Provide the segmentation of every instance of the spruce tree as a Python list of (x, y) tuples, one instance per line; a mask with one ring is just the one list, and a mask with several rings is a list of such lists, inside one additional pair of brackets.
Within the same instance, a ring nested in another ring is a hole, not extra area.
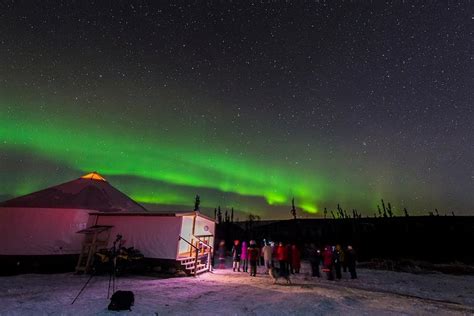
[(293, 196), (292, 202), (292, 206), (291, 213), (293, 217), (293, 219), (297, 220), (296, 219), (296, 210), (294, 201), (294, 197)]
[(194, 211), (199, 211), (200, 209), (200, 196), (198, 195), (196, 195), (195, 200), (194, 207)]

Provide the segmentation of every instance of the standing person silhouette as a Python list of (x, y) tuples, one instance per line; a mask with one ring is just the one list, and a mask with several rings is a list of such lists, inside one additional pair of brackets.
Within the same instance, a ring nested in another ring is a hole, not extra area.
[(246, 241), (244, 241), (242, 242), (241, 255), (241, 261), (242, 271), (244, 272), (248, 272), (248, 259), (249, 261), (248, 254), (248, 246)]
[(219, 264), (218, 268), (221, 269), (225, 269), (225, 259), (226, 255), (225, 242), (223, 239), (219, 244), (218, 253)]
[(345, 257), (345, 259), (347, 263), (348, 269), (351, 275), (351, 279), (357, 279), (356, 266), (356, 254), (351, 245), (348, 245), (347, 247), (347, 251)]
[(236, 269), (239, 273), (240, 272), (240, 268), (241, 252), (240, 240), (235, 240), (234, 243), (234, 245), (232, 249), (233, 266), (233, 270), (235, 273)]
[(250, 242), (250, 246), (248, 248), (248, 255), (250, 266), (250, 276), (254, 276), (255, 278), (257, 271), (257, 261), (259, 260), (260, 254), (259, 248), (257, 246), (255, 240), (251, 240)]

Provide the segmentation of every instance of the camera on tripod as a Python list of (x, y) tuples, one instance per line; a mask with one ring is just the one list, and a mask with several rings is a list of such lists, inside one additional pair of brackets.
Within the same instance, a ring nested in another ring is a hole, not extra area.
[[(107, 269), (109, 273), (109, 281), (108, 285), (107, 298), (109, 298), (110, 294), (110, 290), (112, 290), (112, 293), (115, 293), (115, 283), (117, 266), (116, 265), (117, 259), (121, 246), (121, 241), (123, 236), (117, 233), (116, 238), (117, 239), (113, 242), (113, 246), (104, 253), (102, 254), (96, 252), (96, 256), (100, 256)], [(84, 290), (97, 271), (97, 268), (95, 267), (93, 272), (87, 281), (81, 289), (78, 294), (74, 299), (71, 304), (73, 304)], [(117, 249), (117, 243), (119, 244)], [(96, 265), (98, 262), (96, 259)]]

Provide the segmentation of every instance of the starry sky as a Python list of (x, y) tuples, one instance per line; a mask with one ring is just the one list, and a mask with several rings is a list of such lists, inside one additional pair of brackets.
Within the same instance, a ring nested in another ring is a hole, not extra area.
[(267, 1), (257, 2), (225, 1), (178, 1), (170, 5), (147, 4), (143, 1), (42, 1), (35, 4), (3, 0), (0, 6), (0, 196), (2, 200), (71, 180), (91, 171), (97, 171), (119, 189), (152, 210), (192, 209), (196, 193), (200, 195), (204, 212), (211, 214), (219, 204), (223, 210), (233, 207), (242, 219), (250, 212), (266, 218), (289, 218), (292, 196), (301, 217), (321, 216), (323, 208), (335, 209), (338, 202), (348, 210), (357, 209), (364, 215), (373, 215), (381, 198), (391, 203), (398, 215), (405, 206), (413, 214), (424, 214), (436, 208), (441, 212), (474, 215), (474, 189), (473, 32), (472, 2), (398, 1), (386, 3), (375, 1), (322, 1)]

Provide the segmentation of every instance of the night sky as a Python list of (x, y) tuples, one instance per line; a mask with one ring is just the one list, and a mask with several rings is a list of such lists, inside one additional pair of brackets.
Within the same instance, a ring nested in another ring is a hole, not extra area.
[(321, 216), (324, 208), (335, 209), (338, 202), (349, 211), (356, 207), (364, 215), (373, 215), (381, 198), (391, 203), (398, 215), (405, 206), (411, 214), (425, 214), (437, 208), (440, 213), (474, 215), (473, 6), (472, 2), (396, 1), (390, 4), (366, 1), (297, 1), (293, 2), (199, 1), (158, 6), (139, 1), (99, 1), (95, 4), (82, 1), (43, 1), (28, 5), (2, 0), (0, 9), (0, 201), (77, 178), (90, 171), (98, 171), (116, 187), (151, 209), (192, 209), (195, 195), (199, 193), (205, 211), (210, 212), (219, 205), (224, 210), (234, 207), (242, 218), (249, 212), (268, 218), (288, 218), (293, 196), (300, 216)]

